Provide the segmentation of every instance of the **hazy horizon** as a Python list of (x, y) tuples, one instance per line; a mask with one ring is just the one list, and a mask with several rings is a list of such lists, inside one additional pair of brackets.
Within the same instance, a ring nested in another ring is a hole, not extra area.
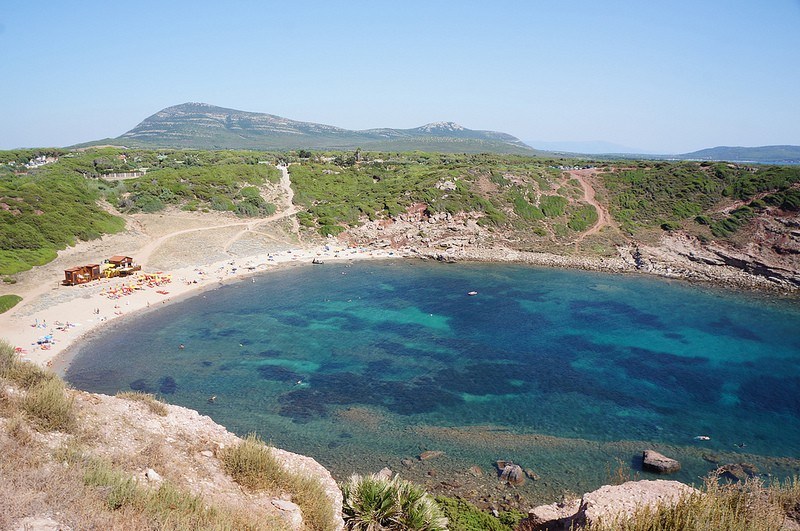
[(800, 145), (800, 107), (797, 103), (800, 0), (776, 0), (765, 7), (745, 0), (694, 2), (681, 0), (668, 4), (573, 1), (553, 4), (515, 1), (451, 4), (410, 1), (401, 5), (359, 2), (340, 5), (323, 2), (284, 3), (140, 2), (135, 5), (92, 2), (56, 5), (36, 1), (11, 3), (0, 15), (0, 56), (8, 74), (0, 89), (0, 148), (60, 146), (119, 136), (162, 108), (192, 101), (358, 130), (385, 127), (404, 129), (439, 121), (454, 121), (470, 129), (493, 130), (548, 143), (608, 143), (648, 153), (685, 153), (715, 146)]

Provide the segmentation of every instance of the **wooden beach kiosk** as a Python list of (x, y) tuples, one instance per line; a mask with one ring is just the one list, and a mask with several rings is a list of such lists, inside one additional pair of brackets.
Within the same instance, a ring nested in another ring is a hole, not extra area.
[(72, 286), (89, 282), (100, 278), (100, 268), (99, 264), (87, 264), (89, 265), (77, 266), (64, 270), (65, 276), (64, 284)]
[(141, 270), (141, 265), (133, 265), (133, 258), (129, 256), (117, 255), (111, 257), (106, 261), (110, 267), (104, 270), (104, 274), (106, 277), (127, 276)]
[(128, 256), (116, 255), (108, 259), (108, 263), (115, 267), (120, 268), (131, 267), (133, 264), (133, 258)]

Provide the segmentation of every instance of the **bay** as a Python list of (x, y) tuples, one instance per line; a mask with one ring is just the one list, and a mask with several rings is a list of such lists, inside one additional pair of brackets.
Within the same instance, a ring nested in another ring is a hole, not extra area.
[[(551, 501), (563, 491), (586, 492), (623, 474), (650, 479), (640, 466), (641, 450), (654, 447), (684, 463), (675, 479), (692, 483), (721, 464), (749, 462), (766, 476), (787, 477), (800, 472), (800, 305), (796, 302), (658, 279), (510, 265), (433, 263), (413, 261), (387, 261), (301, 267), (276, 271), (222, 287), (116, 325), (78, 346), (65, 378), (76, 388), (111, 394), (132, 389), (158, 394), (169, 402), (193, 408), (240, 434), (254, 432), (279, 447), (316, 458), (339, 479), (388, 467), (431, 488), (457, 492), (496, 487), (495, 459), (509, 459), (533, 471), (537, 479), (516, 490), (530, 501)], [(445, 454), (423, 462), (415, 457), (427, 449)]]

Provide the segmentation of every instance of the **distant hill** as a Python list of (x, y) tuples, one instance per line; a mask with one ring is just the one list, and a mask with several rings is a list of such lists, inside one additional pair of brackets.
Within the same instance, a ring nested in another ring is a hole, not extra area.
[(393, 129), (387, 128), (356, 131), (323, 124), (297, 121), (273, 115), (224, 108), (202, 103), (186, 103), (164, 109), (147, 118), (131, 130), (116, 138), (82, 144), (78, 147), (105, 144), (113, 144), (134, 147), (149, 147), (211, 149), (252, 149), (265, 150), (308, 149), (356, 149), (383, 151), (426, 151), (471, 153), (486, 152), (533, 155), (537, 152), (512, 135), (498, 132), (471, 130), (451, 122), (438, 122), (411, 129)]
[(676, 158), (695, 160), (704, 160), (774, 164), (800, 164), (800, 146), (784, 145), (749, 147), (733, 147), (723, 146), (705, 149), (677, 156)]

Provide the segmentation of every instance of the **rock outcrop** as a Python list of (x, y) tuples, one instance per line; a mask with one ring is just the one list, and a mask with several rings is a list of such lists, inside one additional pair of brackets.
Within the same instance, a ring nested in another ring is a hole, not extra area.
[(653, 450), (644, 450), (642, 466), (645, 471), (649, 471), (661, 474), (668, 474), (676, 472), (681, 469), (681, 464), (677, 460), (667, 457), (660, 453)]
[(498, 460), (496, 463), (500, 476), (500, 480), (511, 485), (522, 485), (525, 481), (525, 473), (521, 467), (510, 461)]
[[(251, 507), (284, 520), (290, 529), (304, 529), (303, 519), (298, 506), (291, 502), (290, 495), (272, 496), (266, 493), (244, 493), (226, 472), (217, 456), (221, 450), (239, 444), (241, 439), (208, 417), (190, 409), (166, 404), (167, 415), (154, 414), (144, 403), (115, 397), (76, 391), (75, 396), (82, 423), (95, 429), (89, 452), (112, 462), (128, 463), (135, 469), (138, 456), (147, 455), (151, 466), (141, 468), (140, 477), (151, 483), (160, 484), (163, 479), (212, 501), (231, 507), (244, 506)], [(312, 476), (321, 482), (337, 516), (339, 529), (344, 528), (341, 517), (342, 495), (337, 484), (328, 471), (314, 459), (273, 447), (273, 454), (291, 474)]]
[(601, 523), (612, 524), (615, 520), (631, 516), (640, 507), (675, 503), (682, 495), (697, 492), (694, 488), (676, 481), (658, 480), (644, 480), (640, 481), (630, 481), (617, 486), (607, 485), (584, 495), (580, 498), (549, 505), (536, 507), (530, 511), (524, 529), (533, 530), (565, 530), (580, 526)]

